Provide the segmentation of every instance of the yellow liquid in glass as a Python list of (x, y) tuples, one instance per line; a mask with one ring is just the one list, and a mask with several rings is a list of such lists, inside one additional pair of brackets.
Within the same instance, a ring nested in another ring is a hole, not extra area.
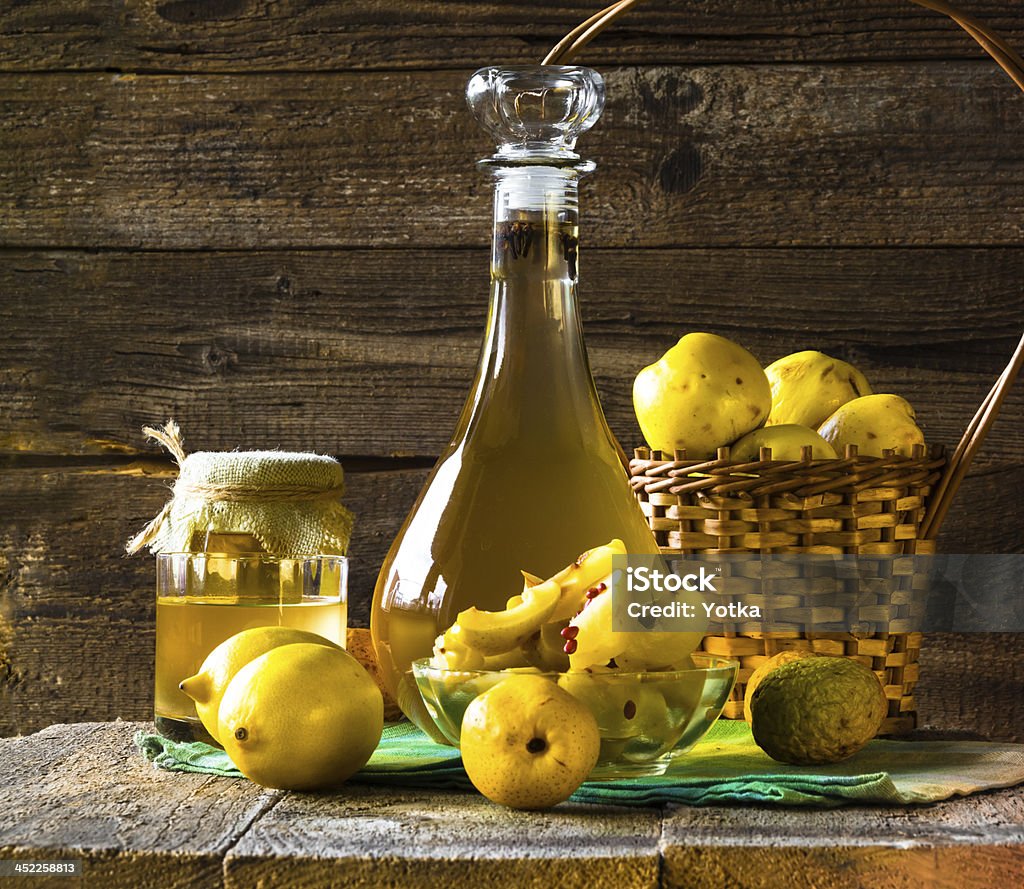
[(178, 689), (178, 683), (198, 672), (207, 655), (219, 644), (242, 630), (266, 626), (284, 626), (318, 634), (344, 647), (347, 627), (347, 603), (334, 598), (305, 597), (300, 601), (285, 604), (255, 600), (251, 604), (245, 600), (178, 598), (158, 598), (156, 609), (156, 641), (155, 718), (161, 733), (171, 737), (203, 740), (214, 743), (200, 723), (192, 700)]

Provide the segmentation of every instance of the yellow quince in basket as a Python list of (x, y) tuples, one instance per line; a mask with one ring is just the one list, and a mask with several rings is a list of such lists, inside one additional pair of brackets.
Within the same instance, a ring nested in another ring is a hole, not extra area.
[(634, 382), (633, 399), (636, 416), (645, 438), (651, 447), (671, 454), (676, 449), (685, 449), (689, 459), (701, 459), (713, 456), (717, 450), (763, 424), (771, 408), (771, 389), (764, 371), (750, 352), (725, 338), (708, 333), (692, 333), (683, 337), (656, 362), (640, 371)]

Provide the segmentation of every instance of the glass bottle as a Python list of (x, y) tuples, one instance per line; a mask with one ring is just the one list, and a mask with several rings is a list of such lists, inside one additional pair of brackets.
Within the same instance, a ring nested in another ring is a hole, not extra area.
[(384, 674), (404, 711), (419, 723), (420, 700), (408, 672), (411, 659), (430, 655), (434, 638), (452, 624), (459, 612), (471, 606), (498, 611), (523, 588), (522, 570), (548, 578), (588, 549), (621, 537), (631, 553), (657, 553), (657, 544), (630, 490), (622, 452), (605, 421), (589, 366), (578, 308), (578, 179), (595, 168), (573, 151), (578, 136), (594, 125), (604, 105), (604, 82), (597, 72), (579, 67), (537, 66), (481, 69), (470, 80), (466, 97), (479, 122), (499, 142), (497, 153), (479, 164), (495, 178), (490, 303), (484, 344), (475, 380), (451, 441), (437, 463), (387, 555), (377, 581), (371, 612), (371, 632)]

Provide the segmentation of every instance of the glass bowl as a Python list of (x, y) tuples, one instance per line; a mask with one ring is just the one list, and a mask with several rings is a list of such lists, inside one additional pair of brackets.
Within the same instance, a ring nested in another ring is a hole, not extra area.
[[(545, 676), (585, 703), (594, 715), (602, 737), (598, 763), (588, 780), (662, 775), (673, 758), (693, 746), (717, 720), (735, 683), (739, 664), (735, 660), (703, 654), (693, 654), (694, 668), (659, 672), (609, 672), (531, 673)], [(412, 672), (428, 713), (446, 739), (458, 747), (463, 717), (472, 699), (515, 673), (515, 671), (466, 670), (458, 671), (433, 667), (426, 658), (412, 661)]]

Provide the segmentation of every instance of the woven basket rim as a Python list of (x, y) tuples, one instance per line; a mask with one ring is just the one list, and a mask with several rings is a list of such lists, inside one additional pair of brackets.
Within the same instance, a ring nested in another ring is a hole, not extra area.
[(937, 482), (947, 460), (941, 448), (933, 448), (930, 453), (907, 456), (894, 453), (879, 457), (860, 456), (854, 453), (836, 459), (785, 461), (771, 460), (735, 461), (730, 458), (727, 448), (720, 449), (718, 457), (710, 460), (695, 460), (667, 458), (659, 451), (638, 448), (629, 464), (630, 482), (635, 492), (678, 494), (732, 495), (741, 498), (781, 494), (806, 497), (838, 491), (857, 492), (873, 488), (932, 485)]

